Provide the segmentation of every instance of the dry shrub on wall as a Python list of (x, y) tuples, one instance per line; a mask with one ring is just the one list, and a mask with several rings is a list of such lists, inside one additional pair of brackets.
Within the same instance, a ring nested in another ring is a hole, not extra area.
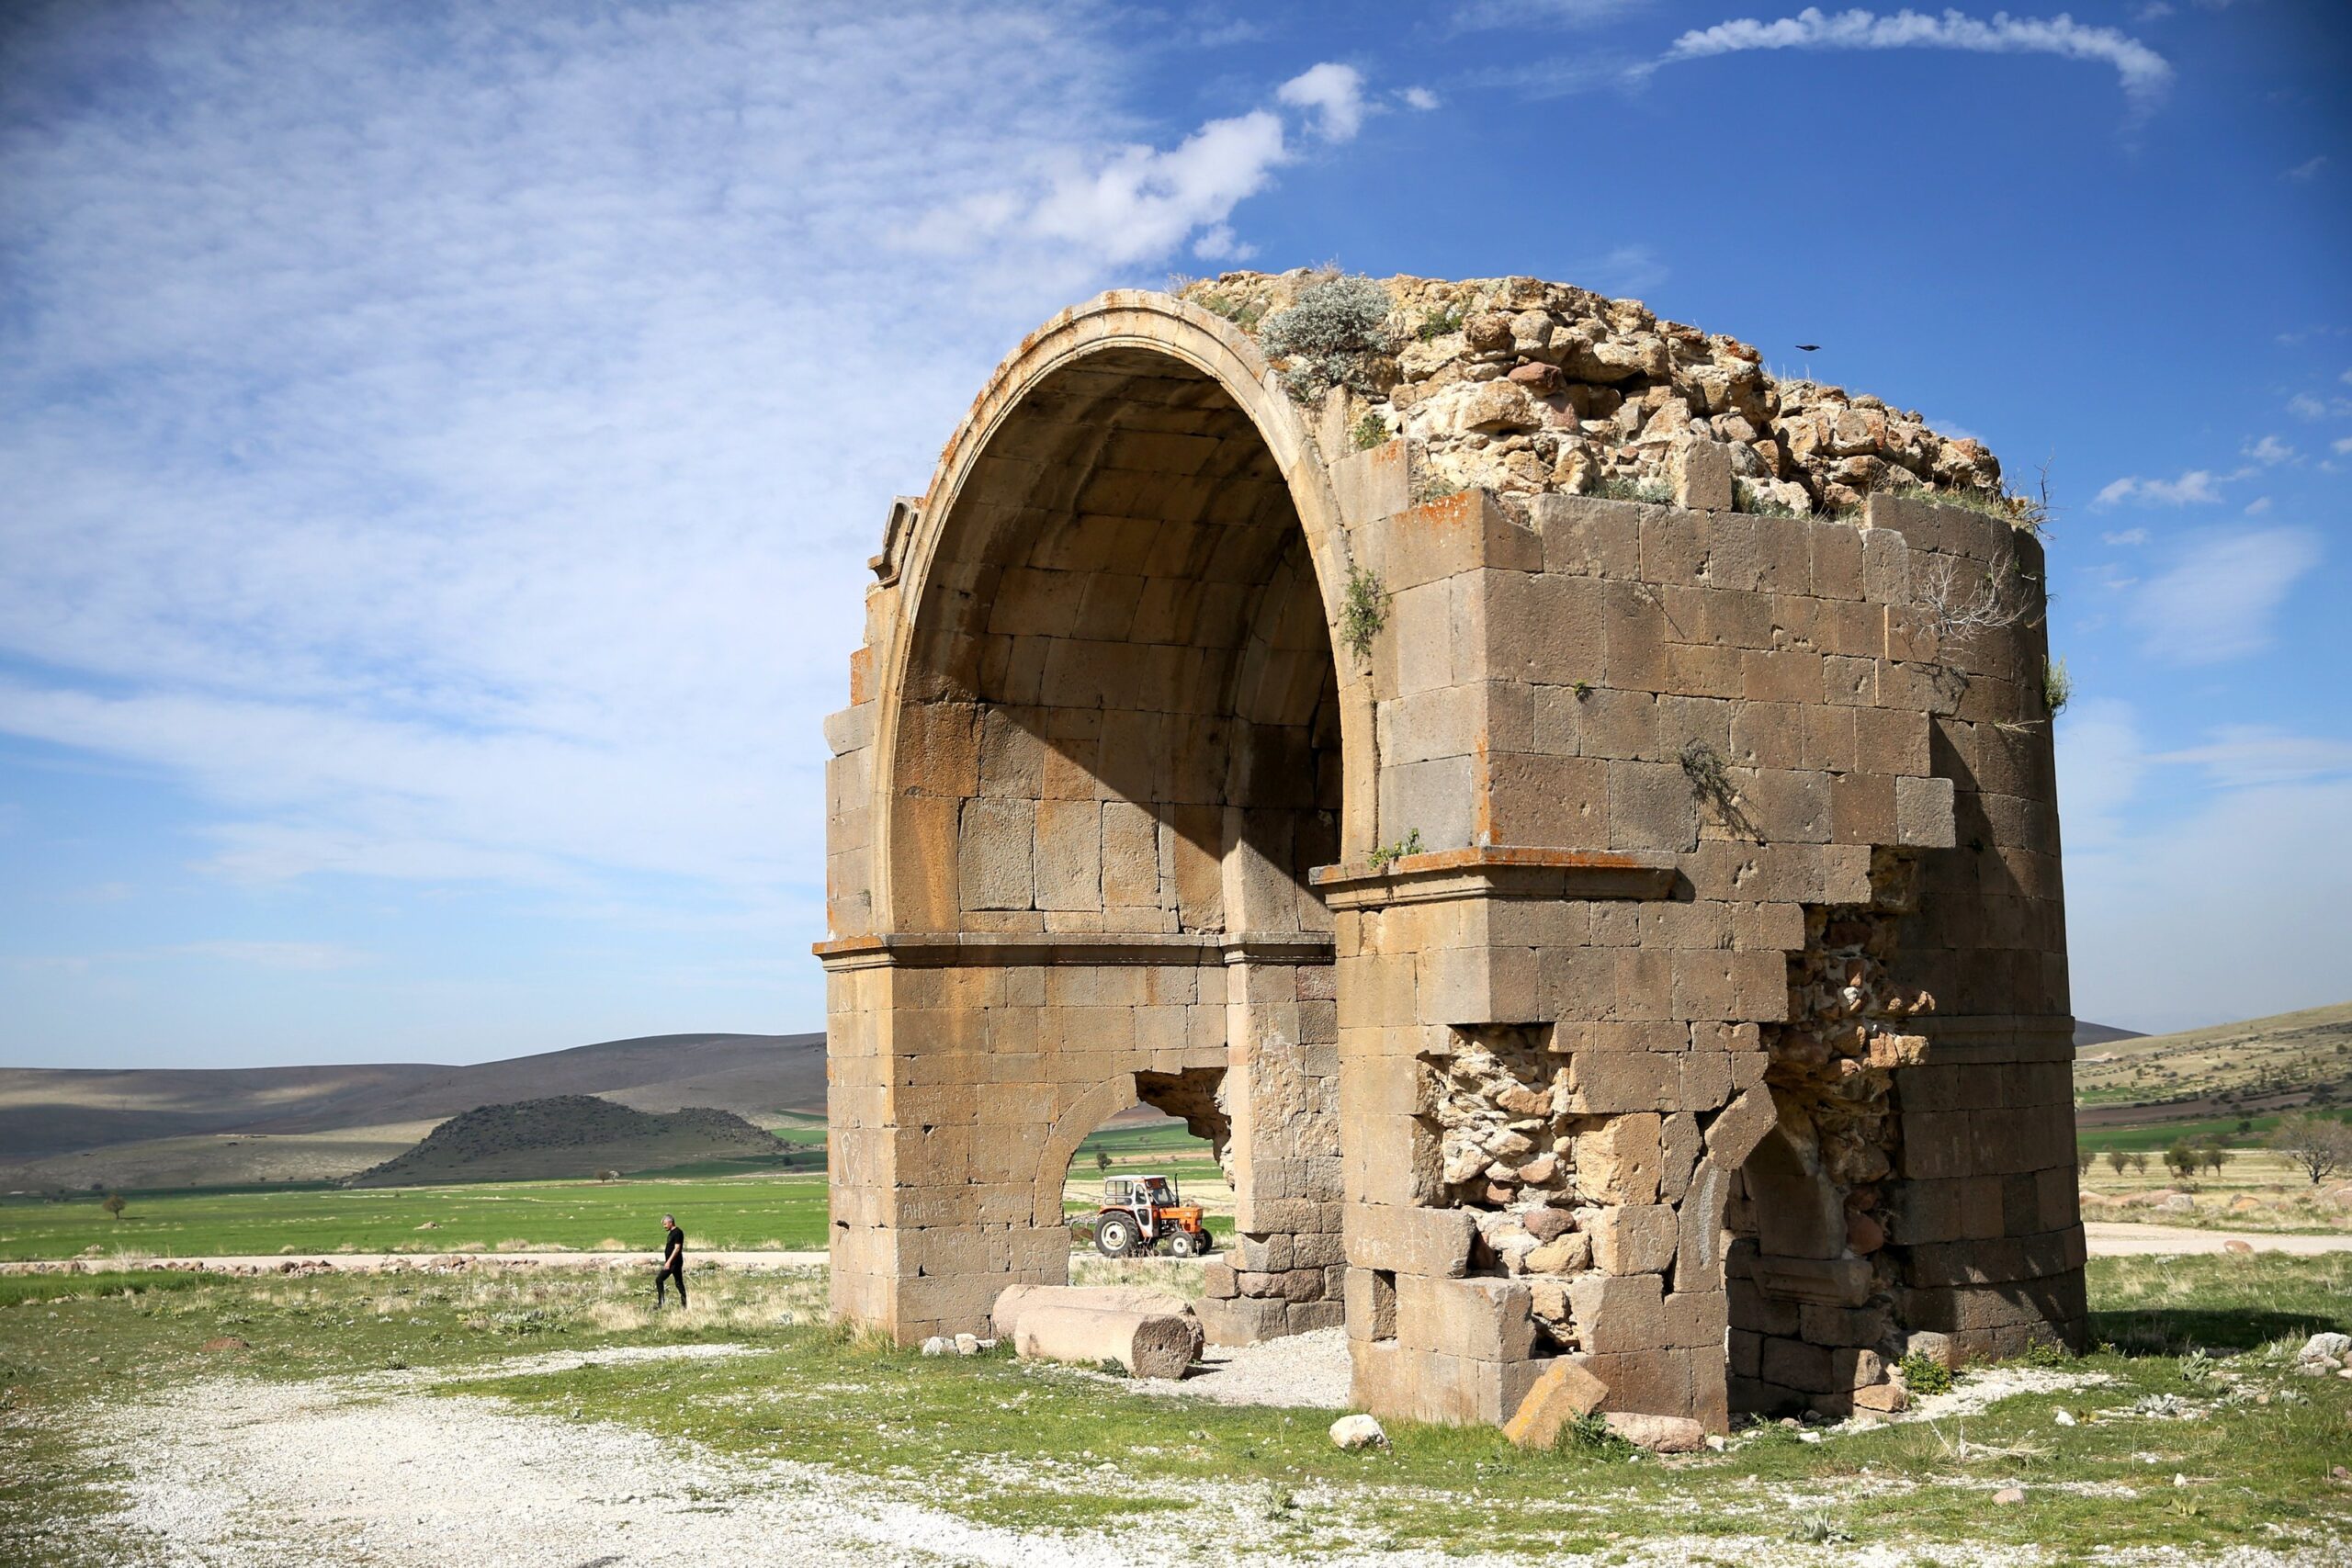
[(1306, 288), (1295, 304), (1267, 318), (1260, 333), (1260, 343), (1269, 356), (1296, 361), (1283, 373), (1284, 387), (1299, 402), (1310, 401), (1336, 385), (1368, 393), (1382, 390), (1374, 378), (1374, 361), (1393, 352), (1393, 341), (1385, 324), (1394, 304), (1383, 285), (1364, 276), (1335, 276)]

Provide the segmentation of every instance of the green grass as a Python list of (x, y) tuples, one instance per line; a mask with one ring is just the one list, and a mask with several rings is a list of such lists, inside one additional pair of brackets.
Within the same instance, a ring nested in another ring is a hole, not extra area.
[[(2103, 1153), (2110, 1148), (2157, 1152), (2182, 1139), (2195, 1144), (2210, 1136), (2217, 1138), (2224, 1148), (2252, 1149), (2267, 1146), (2264, 1140), (2278, 1122), (2278, 1113), (2188, 1121), (2154, 1122), (2109, 1126), (2077, 1127), (2077, 1146)], [(2341, 1120), (2352, 1121), (2352, 1108), (2333, 1112)], [(2251, 1129), (2240, 1133), (2240, 1121), (2251, 1122)], [(2327, 1108), (2322, 1107), (2319, 1113), (2328, 1114)]]
[[(1668, 1534), (1717, 1538), (1728, 1558), (1747, 1540), (1784, 1541), (1821, 1519), (1861, 1551), (1938, 1555), (2038, 1547), (2062, 1562), (2173, 1549), (2205, 1558), (2246, 1546), (2325, 1550), (2352, 1528), (2352, 1492), (2329, 1480), (2329, 1466), (2352, 1461), (2352, 1382), (2296, 1377), (2278, 1347), (2316, 1326), (2352, 1327), (2352, 1258), (2096, 1259), (2090, 1269), (2095, 1332), (2119, 1346), (2067, 1365), (2111, 1382), (2014, 1397), (1961, 1421), (1905, 1424), (1807, 1443), (1770, 1427), (1718, 1454), (1662, 1462), (1593, 1446), (1525, 1454), (1491, 1431), (1390, 1424), (1391, 1450), (1341, 1454), (1324, 1437), (1329, 1415), (1135, 1397), (1092, 1374), (990, 1357), (928, 1359), (822, 1324), (821, 1276), (699, 1276), (693, 1316), (648, 1317), (636, 1280), (587, 1276), (219, 1280), (130, 1296), (113, 1290), (0, 1308), (0, 1560), (75, 1564), (124, 1560), (102, 1522), (108, 1479), (86, 1450), (94, 1405), (206, 1376), (304, 1381), (401, 1366), (476, 1374), (435, 1392), (494, 1395), (556, 1419), (618, 1423), (674, 1443), (830, 1466), (976, 1520), (1060, 1529), (1214, 1503), (1215, 1517), (1244, 1506), (1279, 1548), (1419, 1547), (1553, 1557)], [(600, 1365), (556, 1374), (498, 1375), (499, 1359), (522, 1352), (718, 1339), (756, 1352), (729, 1360)], [(2129, 1412), (2151, 1393), (2177, 1395), (2194, 1419), (2154, 1419)], [(197, 1349), (210, 1336), (235, 1335), (252, 1348), (223, 1357)], [(2024, 1484), (2023, 1506), (1988, 1509), (1990, 1488)], [(1110, 1490), (1092, 1483), (1105, 1462), (1133, 1478)]]
[(162, 1257), (398, 1250), (441, 1251), (520, 1241), (537, 1247), (592, 1249), (610, 1238), (648, 1252), (657, 1246), (662, 1213), (675, 1213), (695, 1247), (752, 1249), (777, 1243), (787, 1248), (822, 1248), (826, 1244), (826, 1183), (821, 1170), (729, 1177), (712, 1172), (670, 1179), (633, 1177), (608, 1185), (591, 1181), (489, 1183), (408, 1189), (280, 1188), (136, 1195), (119, 1222), (101, 1211), (95, 1196), (62, 1202), (15, 1200), (0, 1202), (0, 1259), (69, 1258), (91, 1247)]

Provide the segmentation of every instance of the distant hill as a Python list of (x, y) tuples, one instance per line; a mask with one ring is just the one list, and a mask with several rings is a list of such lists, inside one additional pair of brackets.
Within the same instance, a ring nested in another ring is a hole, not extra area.
[(0, 1069), (0, 1190), (109, 1186), (161, 1187), (345, 1177), (396, 1154), (440, 1120), (482, 1106), (560, 1095), (592, 1095), (647, 1111), (710, 1106), (768, 1125), (824, 1113), (824, 1036), (693, 1033), (625, 1039), (473, 1066), (397, 1064), (231, 1069)]
[(2264, 1114), (2308, 1104), (2352, 1102), (2352, 1001), (2166, 1035), (2122, 1037), (2079, 1048), (2074, 1072), (2080, 1123), (2087, 1126)]
[(409, 1150), (349, 1179), (353, 1186), (409, 1186), (445, 1181), (506, 1180), (590, 1177), (608, 1168), (627, 1173), (711, 1160), (779, 1156), (785, 1150), (775, 1137), (729, 1111), (694, 1106), (671, 1112), (647, 1112), (594, 1096), (564, 1095), (474, 1108), (446, 1120)]
[(2138, 1032), (2077, 1020), (2075, 1026), (2073, 1043), (2078, 1049), (2103, 1044), (2120, 1040), (2145, 1038)]
[(437, 1119), (479, 1106), (553, 1094), (595, 1094), (648, 1111), (707, 1104), (749, 1116), (791, 1111), (823, 1112), (823, 1034), (772, 1035), (699, 1033), (625, 1039), (472, 1066), (396, 1064), (230, 1069), (0, 1069), (0, 1147), (27, 1157), (144, 1139), (226, 1132), (301, 1133)]

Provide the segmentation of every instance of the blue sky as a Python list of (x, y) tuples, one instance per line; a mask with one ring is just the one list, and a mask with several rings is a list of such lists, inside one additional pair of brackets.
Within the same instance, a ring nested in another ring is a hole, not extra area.
[(1989, 442), (2024, 483), (2050, 458), (2054, 639), (2077, 692), (2058, 727), (2077, 1012), (2143, 1030), (2186, 1026), (2352, 997), (2352, 698), (2346, 695), (2352, 454), (2352, 24), (2335, 4), (2138, 0), (2052, 12), (1818, 12), (1684, 0), (1474, 0), (1378, 6), (125, 5), (9, 6), (0, 45), (0, 1064), (71, 1066), (484, 1058), (646, 1032), (821, 1026), (821, 716), (841, 702), (868, 555), (893, 494), (914, 491), (986, 371), (1036, 320), (1102, 288), (1238, 265), (1570, 279), (1760, 344), (1772, 363), (1883, 396)]

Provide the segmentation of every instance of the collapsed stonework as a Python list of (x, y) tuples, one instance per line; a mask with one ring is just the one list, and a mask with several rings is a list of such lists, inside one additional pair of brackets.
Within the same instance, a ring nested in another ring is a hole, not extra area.
[(926, 494), (894, 508), (831, 747), (828, 967), (834, 1310), (911, 1341), (982, 1328), (1001, 1291), (1067, 1280), (1063, 1173), (1081, 1136), (1139, 1098), (1213, 1141), (1238, 1193), (1234, 1247), (1204, 1272), (1203, 1325), (1229, 1344), (1346, 1322), (1360, 1405), (1380, 1415), (1498, 1423), (1566, 1387), (1609, 1409), (1724, 1423), (1734, 1409), (1892, 1407), (1904, 1351), (1983, 1357), (2081, 1334), (2081, 1237), (2075, 1196), (2064, 935), (2038, 544), (1990, 454), (1870, 400), (1765, 375), (1753, 351), (1577, 290), (1525, 279), (1369, 282), (1293, 273), (1106, 296), (1048, 321), (1004, 363), (950, 442)]

